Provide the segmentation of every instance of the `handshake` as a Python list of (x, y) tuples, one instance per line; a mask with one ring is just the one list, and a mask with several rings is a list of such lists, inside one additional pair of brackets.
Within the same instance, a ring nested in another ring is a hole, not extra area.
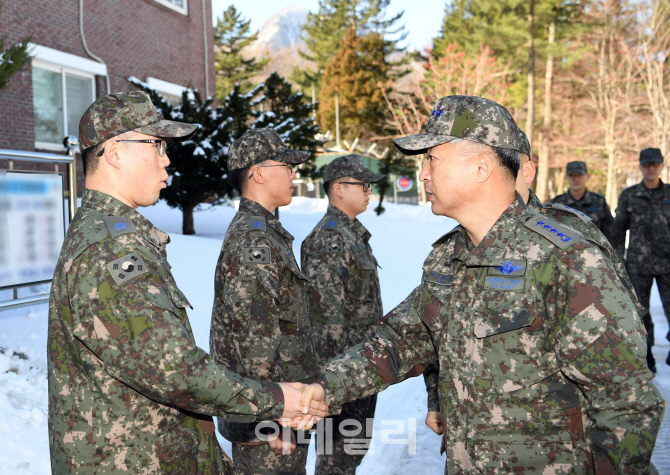
[(314, 383), (307, 385), (300, 383), (279, 383), (283, 392), (284, 400), (284, 408), (281, 421), (279, 421), (281, 425), (300, 430), (309, 430), (317, 422), (328, 415), (328, 407), (325, 400), (325, 391), (321, 385)]

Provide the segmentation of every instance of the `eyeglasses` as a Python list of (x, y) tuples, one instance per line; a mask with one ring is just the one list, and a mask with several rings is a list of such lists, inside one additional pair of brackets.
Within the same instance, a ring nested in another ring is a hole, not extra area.
[[(123, 142), (146, 143), (151, 143), (156, 145), (158, 149), (159, 156), (164, 156), (166, 149), (166, 141), (158, 139), (147, 139), (145, 140), (116, 140), (116, 142)], [(104, 149), (102, 149), (97, 156), (102, 156), (104, 152)]]
[(372, 183), (364, 182), (339, 182), (337, 183), (345, 184), (362, 185), (363, 187), (363, 191), (366, 192), (372, 189), (373, 185)]
[[(293, 173), (293, 165), (284, 163), (283, 164), (275, 165), (260, 165), (256, 168), (271, 167), (287, 167), (289, 172), (289, 174)], [(248, 177), (250, 180), (253, 176), (253, 171)]]

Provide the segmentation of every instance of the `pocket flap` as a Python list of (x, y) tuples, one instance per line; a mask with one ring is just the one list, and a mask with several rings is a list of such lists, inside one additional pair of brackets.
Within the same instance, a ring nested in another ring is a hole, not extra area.
[(572, 360), (587, 348), (603, 334), (607, 328), (607, 319), (605, 315), (599, 311), (595, 304), (591, 304), (581, 312), (570, 320), (570, 322), (556, 334), (554, 345), (557, 352), (562, 359), (567, 360)]
[(534, 318), (527, 309), (518, 308), (510, 311), (497, 313), (488, 311), (486, 316), (476, 320), (475, 324), (474, 333), (477, 338), (482, 338), (519, 329), (524, 327), (529, 326), (533, 323)]

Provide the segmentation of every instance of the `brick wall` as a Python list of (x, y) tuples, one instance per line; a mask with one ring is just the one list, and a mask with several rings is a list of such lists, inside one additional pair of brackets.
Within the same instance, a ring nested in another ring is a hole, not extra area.
[[(124, 78), (133, 75), (143, 80), (153, 77), (185, 86), (192, 86), (204, 91), (205, 86), (203, 36), (202, 0), (188, 0), (188, 16), (174, 11), (152, 0), (84, 0), (84, 31), (89, 49), (107, 64), (112, 92), (132, 89)], [(0, 19), (0, 35), (8, 35), (8, 44), (18, 42), (32, 34), (33, 43), (90, 59), (83, 48), (79, 31), (79, 0), (5, 0)], [(7, 88), (0, 90), (0, 148), (24, 150), (34, 150), (34, 127), (32, 97), (32, 73), (29, 67), (13, 76)], [(211, 0), (205, 0), (208, 33), (209, 93), (215, 95), (213, 49), (214, 43), (212, 23)], [(106, 94), (104, 77), (96, 77), (96, 91), (99, 96)], [(0, 168), (6, 168), (6, 162), (0, 161)]]

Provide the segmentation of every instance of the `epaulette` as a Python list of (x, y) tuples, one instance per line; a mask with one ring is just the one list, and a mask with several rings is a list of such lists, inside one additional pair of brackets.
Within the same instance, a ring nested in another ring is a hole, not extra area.
[(543, 203), (543, 208), (548, 209), (553, 209), (562, 211), (570, 213), (578, 217), (585, 223), (592, 221), (592, 218), (582, 212), (564, 205), (556, 203)]
[(541, 235), (562, 249), (569, 247), (576, 243), (585, 241), (585, 237), (578, 232), (555, 221), (542, 215), (533, 213), (530, 219), (525, 222), (524, 226), (532, 230)]
[(462, 226), (458, 225), (442, 236), (436, 241), (432, 244), (432, 247), (436, 247), (442, 244), (454, 233), (460, 230)]
[(136, 229), (133, 223), (130, 219), (121, 217), (113, 216), (105, 216), (103, 219), (105, 223), (112, 238), (122, 234), (131, 233), (136, 233)]
[(249, 218), (249, 222), (248, 227), (250, 231), (257, 230), (265, 232), (266, 230), (266, 222), (264, 217), (260, 216), (250, 216)]
[(322, 228), (328, 230), (335, 230), (335, 232), (338, 228), (339, 222), (339, 218), (335, 216), (330, 215), (326, 215), (326, 220)]

